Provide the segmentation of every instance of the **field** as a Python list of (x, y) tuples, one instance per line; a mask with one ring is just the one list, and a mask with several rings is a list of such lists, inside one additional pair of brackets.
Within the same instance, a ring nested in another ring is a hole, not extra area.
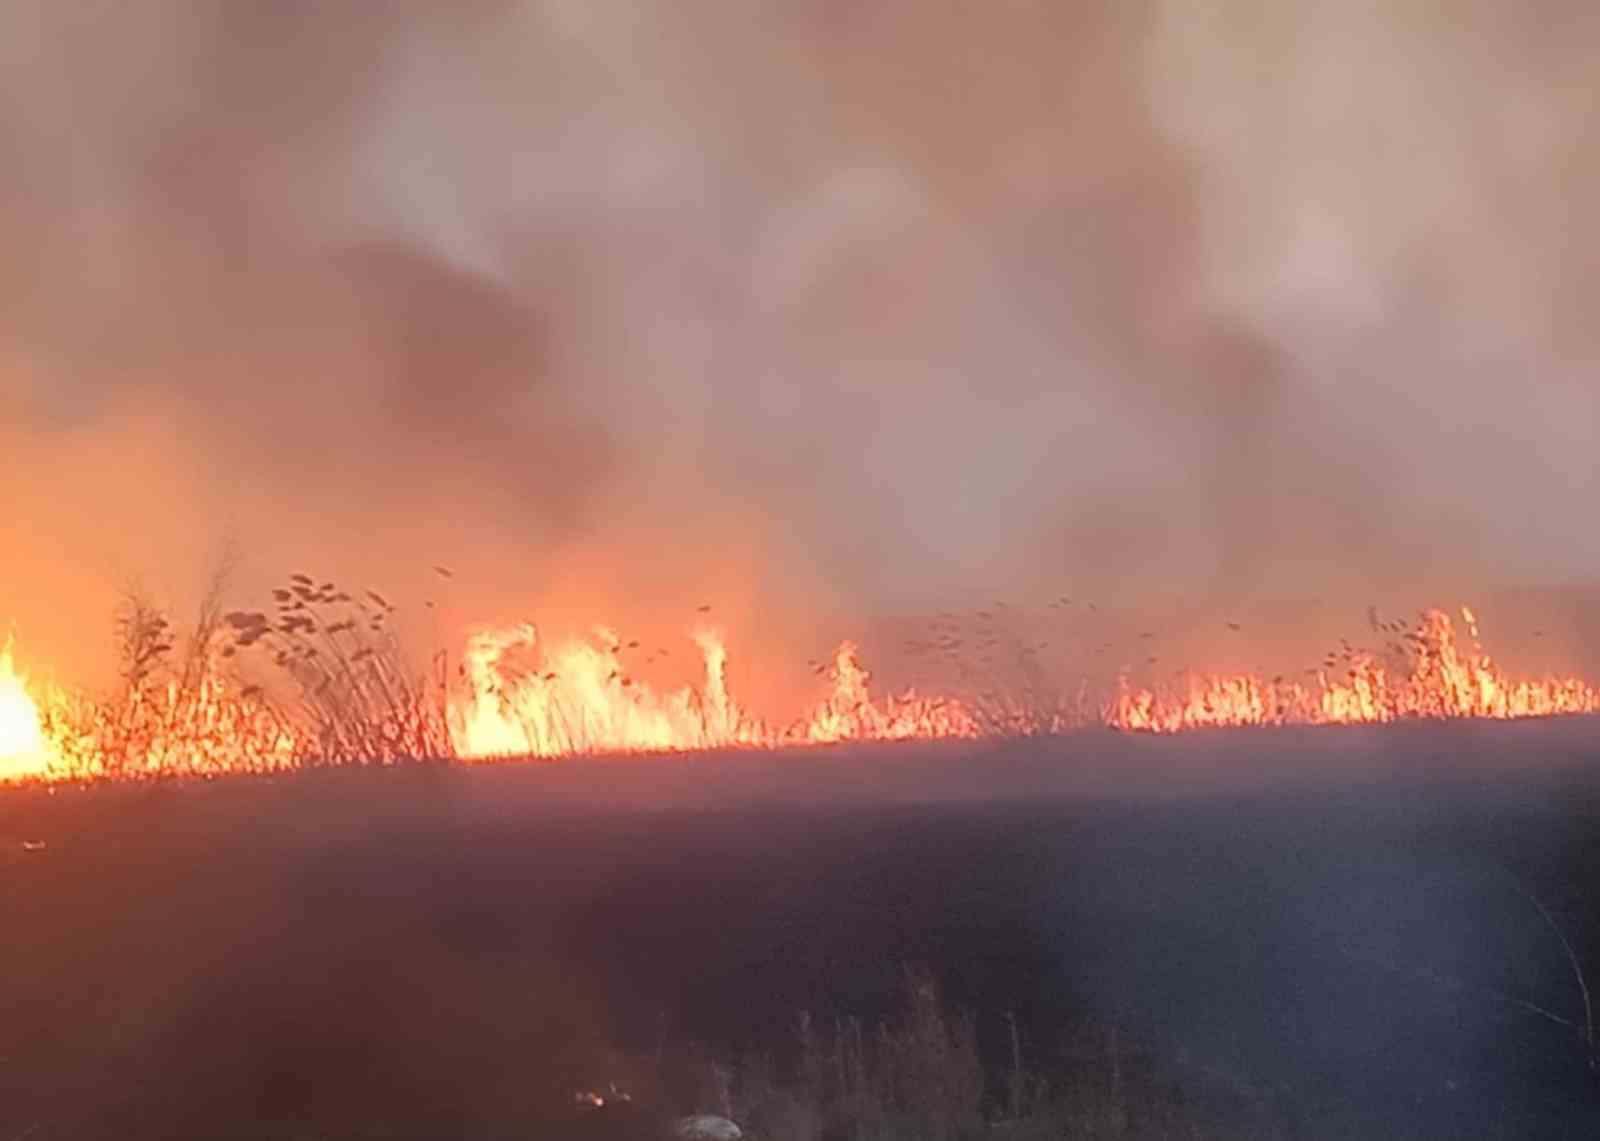
[[(1093, 731), (1031, 742), (906, 744), (608, 761), (313, 771), (294, 775), (0, 791), (0, 1138), (491, 1138), (644, 1135), (646, 1114), (713, 1110), (724, 1096), (749, 1119), (760, 1092), (802, 1087), (801, 1011), (822, 1040), (811, 1059), (843, 1063), (837, 1044), (899, 1017), (907, 976), (941, 986), (954, 1042), (966, 1010), (984, 1070), (973, 1111), (995, 1121), (1017, 1116), (1019, 1075), (1036, 1112), (1009, 1134), (1087, 1137), (1548, 1138), (1593, 1136), (1600, 1123), (1600, 1080), (1587, 1065), (1585, 1001), (1564, 938), (1583, 969), (1600, 975), (1600, 793), (1593, 719), (1213, 731), (1163, 738)], [(591, 1112), (574, 1095), (634, 1093), (635, 1116)], [(766, 1134), (795, 1138), (821, 1123), (769, 1115)]]

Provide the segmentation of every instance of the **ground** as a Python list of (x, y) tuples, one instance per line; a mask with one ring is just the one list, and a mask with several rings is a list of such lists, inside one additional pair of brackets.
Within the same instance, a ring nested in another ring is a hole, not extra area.
[[(0, 792), (0, 1138), (546, 1136), (572, 1113), (574, 1092), (600, 1088), (664, 1053), (789, 1064), (800, 1010), (822, 1025), (892, 1016), (906, 964), (930, 970), (952, 1005), (974, 1010), (983, 1057), (1003, 1073), (1014, 1011), (1030, 1069), (1084, 1081), (1124, 1072), (1172, 1103), (1160, 1111), (1219, 1122), (1249, 1106), (1288, 1137), (1564, 1137), (1600, 1119), (1600, 1085), (1583, 1064), (1581, 994), (1557, 937), (1528, 897), (1542, 901), (1585, 965), (1600, 973), (1600, 902), (1585, 895), (1600, 870), (1600, 755), (1591, 721), (1221, 733), (1165, 741), (1104, 733), (995, 746), (942, 745), (459, 769), (363, 770), (205, 783)], [(1119, 1126), (1131, 1138), (1154, 1111), (1145, 1095)]]

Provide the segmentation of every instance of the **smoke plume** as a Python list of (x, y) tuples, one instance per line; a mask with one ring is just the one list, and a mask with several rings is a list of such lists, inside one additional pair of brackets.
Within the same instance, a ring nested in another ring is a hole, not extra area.
[(1124, 2), (616, 3), (171, 0), (91, 6), (16, 0), (0, 20), (0, 375), (0, 614), (67, 663), (127, 575), (151, 575), (179, 597), (193, 588), (208, 549), (232, 535), (263, 575), (299, 567), (403, 586), (436, 561), (452, 565), (485, 616), (542, 606), (591, 617), (689, 612), (712, 596), (733, 623), (801, 627), (811, 614), (918, 610), (971, 586), (1002, 591), (1189, 592), (1215, 607), (1239, 599), (1584, 580), (1600, 569), (1593, 327), (1581, 298), (1597, 242), (1586, 215), (1599, 190), (1592, 57), (1600, 13), (1582, 2), (1379, 4)]

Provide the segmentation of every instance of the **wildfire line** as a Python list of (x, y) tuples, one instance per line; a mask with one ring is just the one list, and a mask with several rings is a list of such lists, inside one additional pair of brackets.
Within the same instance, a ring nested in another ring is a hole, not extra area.
[[(371, 591), (359, 597), (299, 574), (274, 594), (278, 613), (231, 612), (200, 669), (187, 666), (161, 683), (144, 671), (109, 700), (28, 681), (17, 668), (9, 641), (0, 655), (0, 781), (60, 781), (279, 771), (325, 765), (678, 752), (727, 748), (784, 749), (839, 742), (992, 738), (1063, 733), (1096, 725), (1131, 732), (1172, 733), (1212, 727), (1381, 723), (1408, 719), (1519, 718), (1600, 712), (1600, 690), (1577, 678), (1513, 679), (1479, 646), (1477, 616), (1463, 607), (1464, 638), (1444, 610), (1427, 610), (1412, 627), (1373, 623), (1395, 637), (1380, 653), (1344, 644), (1305, 682), (1251, 675), (1190, 674), (1168, 687), (1137, 688), (1123, 675), (1103, 702), (1094, 701), (1084, 681), (1071, 702), (1041, 681), (1033, 658), (1022, 691), (989, 685), (970, 696), (875, 695), (857, 647), (848, 641), (815, 669), (827, 686), (820, 699), (788, 722), (770, 723), (750, 714), (729, 687), (727, 645), (709, 628), (694, 633), (704, 669), (699, 684), (661, 691), (633, 675), (631, 654), (640, 644), (598, 627), (593, 637), (549, 644), (532, 625), (476, 632), (467, 643), (455, 683), (439, 663), (426, 679), (411, 676), (392, 626), (393, 604)], [(253, 655), (282, 672), (288, 686), (244, 684), (237, 667)], [(949, 634), (937, 645), (950, 650), (960, 642)]]

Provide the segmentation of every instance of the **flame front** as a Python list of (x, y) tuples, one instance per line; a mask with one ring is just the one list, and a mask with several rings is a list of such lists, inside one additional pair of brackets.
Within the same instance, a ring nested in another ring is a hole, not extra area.
[[(219, 645), (196, 672), (101, 699), (55, 685), (27, 687), (8, 644), (0, 655), (0, 781), (51, 781), (280, 771), (325, 764), (392, 763), (449, 756), (467, 760), (677, 752), (730, 748), (778, 749), (844, 742), (957, 739), (1060, 733), (1096, 724), (1136, 732), (1170, 733), (1209, 727), (1382, 723), (1406, 719), (1517, 718), (1600, 713), (1600, 690), (1577, 678), (1516, 679), (1506, 673), (1478, 644), (1478, 616), (1462, 607), (1463, 637), (1446, 611), (1426, 610), (1412, 627), (1390, 623), (1381, 628), (1398, 637), (1381, 653), (1345, 645), (1301, 678), (1189, 673), (1171, 685), (1137, 688), (1126, 676), (1098, 703), (1082, 682), (1077, 703), (1000, 692), (991, 684), (973, 698), (875, 695), (856, 645), (846, 641), (818, 671), (825, 687), (791, 720), (770, 721), (752, 714), (731, 688), (727, 644), (716, 630), (696, 631), (701, 673), (694, 684), (662, 689), (635, 675), (637, 645), (600, 626), (587, 637), (549, 644), (531, 624), (477, 632), (467, 642), (456, 685), (441, 671), (425, 686), (403, 687), (398, 657), (374, 660), (372, 645), (356, 642), (349, 619), (328, 622), (318, 644), (336, 663), (318, 673), (308, 665), (315, 647), (271, 640), (257, 615), (231, 614), (240, 646), (264, 640), (280, 660), (298, 664), (306, 698), (270, 697), (259, 685), (241, 686), (223, 666), (233, 648)], [(308, 621), (292, 601), (279, 629), (295, 631)], [(439, 746), (418, 727), (447, 726)]]
[(546, 653), (536, 628), (526, 624), (507, 631), (480, 631), (469, 640), (464, 663), (470, 691), (456, 717), (456, 749), (463, 758), (518, 756), (552, 757), (607, 752), (658, 752), (762, 743), (759, 735), (728, 695), (725, 675), (726, 653), (719, 638), (705, 632), (697, 637), (705, 658), (704, 686), (660, 693), (628, 675), (615, 633), (600, 627), (592, 641), (574, 640)]
[(43, 776), (49, 770), (52, 752), (44, 732), (38, 708), (15, 668), (11, 643), (8, 641), (0, 653), (0, 781), (36, 778)]
[(860, 665), (857, 647), (848, 641), (838, 648), (829, 672), (834, 686), (828, 699), (809, 716), (799, 731), (800, 739), (818, 744), (853, 740), (889, 740), (963, 738), (979, 736), (978, 723), (970, 711), (957, 700), (921, 698), (912, 691), (879, 704), (872, 700), (867, 686), (871, 675)]
[(750, 715), (730, 694), (727, 677), (728, 654), (722, 636), (704, 629), (693, 635), (703, 660), (703, 685), (661, 692), (629, 676), (619, 638), (607, 628), (597, 628), (593, 639), (571, 641), (546, 652), (534, 626), (521, 626), (511, 630), (479, 632), (469, 640), (464, 669), (470, 689), (455, 719), (457, 752), (468, 759), (516, 756), (555, 757), (603, 753), (671, 752), (734, 747), (768, 748), (847, 741), (977, 736), (977, 723), (959, 702), (920, 698), (913, 694), (874, 701), (854, 644), (841, 644), (828, 671), (833, 690), (819, 706), (794, 724), (774, 725)]
[(1330, 657), (1307, 684), (1276, 678), (1269, 681), (1253, 675), (1190, 675), (1179, 685), (1165, 689), (1132, 688), (1124, 678), (1105, 716), (1109, 725), (1120, 729), (1167, 733), (1203, 727), (1303, 724), (1352, 724), (1387, 722), (1410, 718), (1524, 718), (1600, 712), (1600, 690), (1578, 679), (1553, 677), (1535, 681), (1510, 679), (1477, 643), (1478, 623), (1471, 609), (1461, 608), (1471, 643), (1459, 643), (1451, 617), (1442, 610), (1426, 610), (1415, 628), (1393, 645), (1387, 658), (1352, 647)]

